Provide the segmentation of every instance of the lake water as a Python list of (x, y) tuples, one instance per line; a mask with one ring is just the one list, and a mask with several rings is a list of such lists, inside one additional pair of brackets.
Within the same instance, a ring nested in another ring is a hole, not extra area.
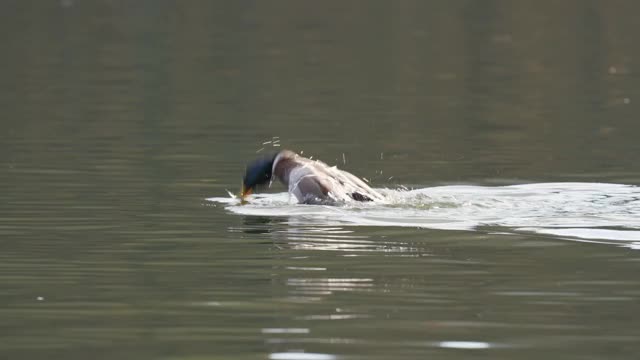
[[(507, 359), (635, 359), (640, 348), (640, 146), (637, 3), (629, 1), (526, 1), (208, 2), (203, 1), (8, 1), (1, 5), (0, 120), (0, 357), (11, 359), (261, 359), (288, 360), (468, 358)], [(295, 205), (279, 183), (240, 206), (227, 192), (237, 193), (245, 164), (260, 154), (285, 147), (362, 176), (387, 195), (388, 202), (335, 207)]]

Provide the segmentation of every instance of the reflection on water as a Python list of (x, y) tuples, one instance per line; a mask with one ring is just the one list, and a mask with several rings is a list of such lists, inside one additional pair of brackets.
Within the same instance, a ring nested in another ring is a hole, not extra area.
[(243, 226), (232, 226), (228, 228), (228, 232), (241, 232), (249, 234), (271, 234), (275, 246), (301, 250), (341, 251), (351, 253), (347, 256), (358, 256), (355, 253), (384, 251), (390, 253), (398, 253), (415, 251), (416, 250), (397, 241), (388, 241), (372, 240), (366, 235), (358, 235), (352, 230), (341, 227), (328, 225), (334, 221), (323, 218), (300, 216), (273, 217), (261, 216), (243, 216)]
[(287, 281), (287, 285), (292, 287), (292, 292), (303, 294), (316, 294), (330, 295), (337, 291), (365, 291), (373, 287), (372, 279), (362, 278), (289, 278)]
[(260, 216), (248, 216), (243, 218), (243, 225), (240, 227), (230, 227), (228, 230), (231, 232), (237, 232), (235, 231), (243, 232), (249, 234), (264, 234), (273, 232), (275, 227), (283, 222), (270, 217)]

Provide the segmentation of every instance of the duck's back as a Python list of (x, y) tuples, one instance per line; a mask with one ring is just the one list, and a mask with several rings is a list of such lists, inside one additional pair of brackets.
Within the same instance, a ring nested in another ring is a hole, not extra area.
[(385, 198), (357, 177), (347, 172), (328, 165), (320, 161), (312, 160), (299, 156), (292, 152), (287, 151), (279, 155), (274, 165), (274, 173), (288, 188), (289, 192), (295, 196), (302, 203), (328, 203), (358, 201), (380, 201)]

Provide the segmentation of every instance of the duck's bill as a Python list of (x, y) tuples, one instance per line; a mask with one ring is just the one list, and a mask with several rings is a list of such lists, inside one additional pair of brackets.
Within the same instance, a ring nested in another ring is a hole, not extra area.
[(246, 202), (246, 197), (252, 194), (253, 190), (254, 189), (249, 188), (245, 188), (244, 185), (243, 185), (241, 189), (240, 198), (243, 203)]

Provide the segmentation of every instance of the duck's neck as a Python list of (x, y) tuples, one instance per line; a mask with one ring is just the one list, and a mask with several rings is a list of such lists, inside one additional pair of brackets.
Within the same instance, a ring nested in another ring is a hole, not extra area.
[(276, 156), (273, 163), (272, 172), (273, 176), (277, 177), (279, 181), (283, 183), (285, 186), (289, 186), (289, 177), (290, 173), (296, 165), (295, 159), (298, 155), (293, 152), (288, 150), (281, 150)]

